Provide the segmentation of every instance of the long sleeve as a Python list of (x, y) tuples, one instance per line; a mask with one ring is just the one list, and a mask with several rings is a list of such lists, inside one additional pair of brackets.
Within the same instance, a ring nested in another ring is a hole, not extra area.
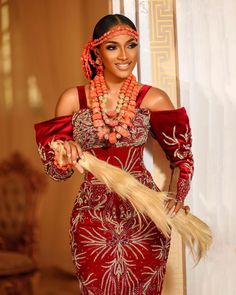
[(46, 172), (50, 177), (56, 181), (66, 180), (68, 178), (73, 174), (73, 169), (64, 170), (57, 168), (54, 163), (54, 151), (50, 148), (49, 143), (53, 140), (73, 140), (73, 133), (72, 116), (67, 116), (59, 117), (46, 121), (35, 124), (36, 140), (38, 147), (38, 151), (44, 166)]
[(171, 163), (171, 167), (178, 167), (180, 171), (178, 180), (177, 185), (177, 190), (176, 199), (179, 201), (184, 201), (189, 191), (190, 187), (190, 183), (193, 175), (194, 169), (194, 163), (192, 154), (191, 149), (192, 144), (191, 129), (189, 123), (189, 119), (187, 114), (185, 108), (180, 108), (175, 110), (165, 111), (151, 112), (150, 118), (151, 130), (152, 134), (157, 140), (161, 146), (165, 153), (167, 158)]

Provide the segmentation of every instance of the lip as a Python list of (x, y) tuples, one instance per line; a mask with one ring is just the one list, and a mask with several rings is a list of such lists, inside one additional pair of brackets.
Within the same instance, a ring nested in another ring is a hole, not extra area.
[(124, 71), (128, 70), (131, 64), (131, 62), (128, 62), (124, 63), (117, 63), (115, 64), (118, 69), (122, 71), (123, 70)]

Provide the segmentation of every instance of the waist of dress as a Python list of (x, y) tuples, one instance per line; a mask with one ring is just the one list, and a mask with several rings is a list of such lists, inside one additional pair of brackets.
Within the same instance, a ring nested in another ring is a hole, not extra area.
[(120, 148), (114, 147), (94, 148), (87, 150), (86, 151), (90, 153), (100, 160), (107, 162), (107, 163), (125, 170), (133, 170), (134, 166), (140, 167), (140, 169), (144, 169), (143, 158), (143, 152), (144, 146), (134, 147), (129, 147), (125, 146), (127, 147), (118, 147)]
[[(99, 159), (111, 165), (121, 169), (126, 172), (138, 179), (142, 179), (144, 177), (150, 177), (150, 174), (146, 168), (143, 161), (143, 146), (137, 147), (124, 147), (116, 148), (118, 147), (100, 148), (95, 148), (88, 150), (88, 151)], [(90, 181), (95, 177), (89, 172), (85, 172), (85, 181)], [(108, 172), (109, 174), (109, 168), (107, 168)]]
[[(125, 172), (129, 173), (129, 175), (133, 177), (146, 186), (151, 186), (146, 184), (153, 184), (153, 179), (149, 171), (143, 166), (136, 166), (131, 170), (121, 169)], [(106, 186), (103, 182), (98, 179), (91, 173), (87, 171), (86, 171), (84, 175), (84, 179), (83, 183), (86, 183), (90, 185), (90, 186), (97, 185), (106, 187)], [(122, 181), (122, 180), (119, 175), (119, 179), (116, 181)], [(109, 173), (109, 169), (107, 172)], [(126, 177), (125, 174), (124, 177)]]

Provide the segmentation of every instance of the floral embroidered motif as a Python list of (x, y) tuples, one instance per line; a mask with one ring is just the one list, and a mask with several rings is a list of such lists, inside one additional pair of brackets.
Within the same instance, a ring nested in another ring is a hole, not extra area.
[[(130, 203), (122, 199), (103, 184), (90, 173), (86, 171), (84, 177), (84, 181), (80, 188), (72, 213), (71, 220), (70, 236), (73, 259), (81, 289), (81, 294), (108, 295), (160, 295), (161, 293), (167, 258), (169, 252), (170, 240), (165, 238), (148, 217), (142, 219), (141, 224), (136, 212)], [(128, 172), (145, 185), (154, 190), (159, 191), (150, 174), (145, 167), (143, 161), (143, 151), (148, 135), (153, 116), (147, 109), (137, 109), (133, 122), (133, 126), (130, 130), (131, 136), (127, 138), (123, 138), (114, 145), (107, 145), (106, 141), (98, 140), (96, 131), (93, 126), (90, 109), (82, 109), (72, 116), (72, 124), (68, 121), (70, 125), (68, 129), (71, 137), (72, 127), (74, 140), (81, 145), (83, 150), (87, 150), (99, 158)], [(178, 124), (178, 119), (169, 132), (170, 126), (161, 112), (162, 116), (158, 123), (154, 134), (166, 153), (168, 159), (176, 166), (180, 167), (180, 175), (177, 185), (177, 199), (183, 201), (188, 192), (193, 171), (193, 160), (191, 152), (191, 134), (189, 125)], [(54, 154), (48, 145), (44, 146), (39, 145), (39, 152), (45, 167), (46, 172), (55, 180), (63, 180), (71, 176), (73, 171), (62, 171), (53, 165)], [(68, 126), (63, 126), (66, 131)], [(183, 115), (183, 111), (177, 111)], [(152, 125), (153, 130), (156, 128)]]
[(157, 259), (164, 262), (167, 260), (169, 252), (170, 244), (170, 239), (164, 240), (160, 239), (160, 243), (153, 246), (153, 251), (156, 252), (156, 259)]
[(48, 145), (44, 146), (43, 146), (40, 144), (39, 143), (38, 150), (40, 157), (42, 160), (46, 174), (48, 174), (53, 180), (58, 181), (66, 180), (68, 178), (73, 174), (73, 170), (72, 169), (68, 170), (65, 171), (57, 168), (54, 164), (54, 152)]
[[(99, 140), (91, 118), (91, 114), (92, 114), (90, 109), (82, 109), (73, 115), (73, 119), (72, 117), (72, 122), (74, 126), (74, 131), (73, 136), (76, 141), (82, 146), (83, 150), (87, 150), (93, 148), (99, 148), (107, 146), (107, 140)], [(149, 119), (149, 111), (146, 109), (136, 109), (136, 115), (132, 125), (134, 125), (130, 130), (131, 135), (130, 138), (123, 138), (115, 144), (116, 147), (131, 146), (137, 146), (146, 143), (149, 129), (150, 128)]]
[(191, 153), (191, 133), (189, 130), (188, 126), (186, 124), (186, 130), (185, 134), (178, 134), (179, 137), (183, 138), (182, 143), (181, 140), (176, 137), (176, 126), (173, 127), (173, 132), (172, 137), (167, 135), (166, 133), (162, 132), (165, 138), (164, 141), (167, 145), (173, 146), (177, 147), (176, 148), (173, 155), (181, 160), (187, 158)]
[[(147, 218), (140, 224), (136, 213), (130, 203), (122, 201), (119, 197), (109, 191), (105, 185), (101, 185), (85, 182), (79, 194), (73, 211), (71, 223), (71, 245), (78, 276), (84, 289), (83, 278), (83, 271), (89, 263), (89, 266), (91, 274), (98, 273), (101, 289), (96, 289), (95, 294), (102, 294), (106, 295), (111, 294), (131, 295), (136, 294), (158, 294), (156, 293), (148, 293), (149, 288), (154, 289), (153, 284), (149, 286), (150, 277), (145, 285), (145, 293), (135, 293), (137, 286), (141, 286), (139, 275), (137, 273), (138, 266), (141, 261), (145, 266), (147, 255), (152, 255), (154, 262), (157, 257), (156, 252), (158, 248), (158, 243), (161, 239), (162, 244), (166, 244), (165, 239), (158, 231), (155, 225)], [(94, 291), (95, 284), (87, 285), (85, 294)], [(155, 280), (155, 292), (158, 288), (162, 281)], [(78, 250), (82, 252), (78, 256)], [(96, 187), (94, 192), (94, 185)], [(143, 271), (147, 269), (143, 268)]]
[[(71, 246), (78, 277), (81, 285), (82, 294), (125, 295), (143, 294), (152, 295), (156, 294), (161, 288), (165, 269), (161, 267), (161, 275), (150, 275), (149, 265), (151, 260), (153, 268), (157, 269), (161, 261), (166, 263), (169, 242), (163, 236), (156, 227), (151, 220), (147, 217), (140, 222), (136, 212), (130, 203), (121, 199), (120, 197), (112, 192), (103, 184), (90, 173), (86, 172), (83, 183), (78, 194), (72, 214), (70, 236), (71, 234)], [(106, 150), (106, 161), (128, 172), (136, 178), (142, 183), (152, 189), (158, 190), (150, 174), (146, 169), (143, 162), (143, 140), (138, 140), (133, 145), (133, 139), (128, 145), (123, 142), (120, 147), (112, 148)], [(135, 123), (133, 124), (138, 127), (133, 129), (131, 137), (134, 138), (138, 135), (142, 138), (146, 138), (147, 132), (145, 125), (142, 127), (143, 117), (139, 124)], [(84, 137), (81, 143), (86, 145), (92, 154), (99, 156), (100, 148), (94, 147), (91, 140), (88, 145)], [(166, 246), (165, 258), (159, 259), (157, 252), (160, 243)], [(86, 285), (83, 278), (91, 274), (91, 279), (98, 279)], [(86, 138), (92, 137), (93, 131), (90, 127)], [(82, 255), (77, 255), (79, 250)], [(86, 253), (85, 258), (82, 253)], [(139, 119), (138, 115), (135, 120)]]
[(157, 266), (153, 268), (147, 266), (145, 267), (146, 271), (142, 273), (146, 275), (147, 275), (148, 278), (145, 284), (144, 283), (143, 293), (141, 294), (149, 294), (148, 291), (154, 292), (156, 293), (149, 293), (152, 294), (161, 295), (162, 283), (161, 284), (158, 282), (163, 282), (166, 266), (166, 264), (164, 263), (162, 264)]
[(180, 176), (177, 185), (177, 192), (176, 199), (183, 202), (190, 189), (190, 184), (192, 177), (194, 169), (194, 163), (192, 154), (191, 150), (192, 138), (191, 132), (188, 125), (186, 125), (186, 129), (185, 133), (181, 133), (176, 131), (176, 124), (173, 128), (172, 135), (169, 135), (164, 132), (162, 132), (163, 137), (164, 135), (163, 141), (166, 145), (174, 149), (166, 149), (167, 158), (171, 161), (171, 163), (180, 168)]

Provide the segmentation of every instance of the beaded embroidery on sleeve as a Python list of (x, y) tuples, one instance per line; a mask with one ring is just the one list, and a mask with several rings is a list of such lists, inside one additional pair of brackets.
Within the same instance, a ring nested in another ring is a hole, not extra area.
[[(188, 193), (190, 189), (190, 185), (193, 174), (194, 169), (193, 162), (193, 158), (191, 150), (191, 146), (192, 142), (191, 132), (188, 125), (186, 125), (186, 130), (184, 134), (180, 133), (176, 135), (176, 124), (173, 128), (173, 132), (172, 137), (163, 132), (164, 140), (164, 144), (172, 146), (175, 148), (173, 155), (175, 157), (170, 157), (171, 162), (175, 167), (179, 165), (180, 173), (179, 179), (177, 185), (177, 189), (176, 200), (183, 202)], [(182, 138), (181, 142), (178, 138)]]
[(167, 158), (171, 163), (171, 167), (174, 168), (178, 167), (180, 171), (179, 176), (177, 183), (177, 188), (176, 199), (183, 203), (190, 189), (190, 185), (194, 170), (194, 165), (193, 156), (191, 151), (192, 141), (192, 136), (188, 117), (184, 108), (181, 108), (176, 110), (155, 112), (151, 113), (151, 121), (152, 131), (154, 135), (163, 149), (165, 153)]
[(65, 180), (70, 177), (73, 173), (73, 171), (72, 169), (68, 169), (64, 170), (57, 167), (54, 162), (54, 151), (48, 146), (50, 145), (43, 146), (40, 144), (39, 143), (38, 150), (39, 154), (41, 159), (43, 163), (46, 174), (50, 176), (53, 180), (57, 181), (61, 181)]
[(64, 140), (73, 140), (73, 128), (71, 120), (72, 120), (72, 116), (62, 116), (64, 117), (59, 117), (46, 121), (35, 124), (36, 140), (38, 146), (38, 150), (39, 154), (44, 166), (45, 171), (53, 180), (58, 181), (66, 180), (68, 178), (73, 174), (73, 170), (71, 168), (67, 169), (61, 169), (56, 165), (54, 156), (55, 156), (54, 150), (50, 146), (51, 141)]

